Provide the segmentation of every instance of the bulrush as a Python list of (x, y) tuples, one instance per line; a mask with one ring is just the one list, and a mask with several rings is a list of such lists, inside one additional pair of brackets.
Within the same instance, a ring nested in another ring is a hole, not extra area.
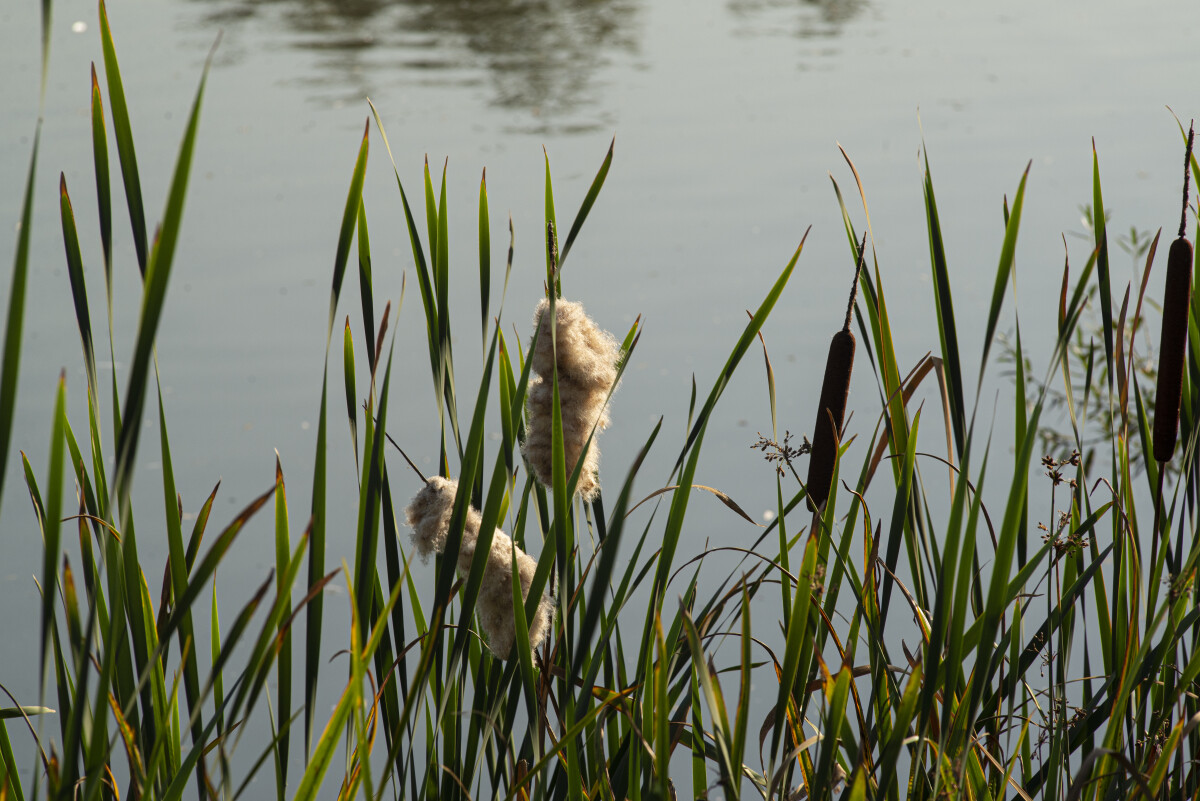
[[(490, 648), (496, 656), (506, 659), (510, 657), (515, 637), (515, 622), (511, 587), (514, 555), (521, 586), (523, 599), (527, 599), (538, 562), (514, 545), (512, 539), (497, 528), (493, 536), (476, 605), (476, 616)], [(449, 533), (449, 525), (458, 485), (456, 481), (436, 476), (429, 479), (406, 509), (407, 522), (413, 529), (412, 540), (417, 552), (426, 560), (430, 554), (443, 552)], [(475, 508), (469, 506), (457, 563), (458, 574), (465, 579), (469, 575), (476, 549), (482, 517)], [(553, 614), (553, 602), (544, 595), (528, 625), (531, 649), (538, 648), (551, 629)]]
[(1178, 236), (1170, 246), (1165, 284), (1160, 341), (1158, 378), (1153, 436), (1153, 448), (1155, 459), (1160, 462), (1170, 461), (1176, 445), (1188, 333), (1188, 317), (1191, 299), (1192, 245), (1185, 237), (1187, 212), (1189, 196), (1188, 179), (1194, 136), (1194, 124), (1190, 130), (1185, 154), (1184, 173), (1183, 208)]
[(829, 349), (812, 444), (807, 484), (807, 501), (809, 508), (815, 512), (821, 510), (829, 497), (848, 396), (856, 344), (850, 325), (860, 273), (864, 262), (866, 238), (865, 234), (859, 255), (843, 328), (834, 335)]
[[(407, 522), (412, 529), (412, 543), (423, 561), (427, 561), (430, 555), (442, 553), (447, 540), (455, 495), (457, 491), (457, 482), (438, 476), (426, 480), (425, 485), (413, 499), (405, 510)], [(464, 541), (469, 537), (473, 543), (478, 534), (480, 520), (479, 513), (469, 507), (464, 535)]]
[(556, 362), (562, 416), (565, 464), (569, 476), (582, 456), (583, 461), (576, 491), (584, 501), (592, 501), (599, 489), (598, 476), (599, 450), (594, 438), (585, 455), (584, 448), (593, 430), (603, 430), (609, 423), (606, 402), (616, 380), (620, 346), (613, 336), (601, 329), (587, 316), (581, 303), (556, 299), (554, 340), (550, 329), (549, 300), (543, 299), (535, 311), (536, 345), (532, 358), (532, 369), (537, 375), (530, 380), (529, 395), (530, 427), (524, 447), (524, 455), (539, 482), (548, 487), (553, 485), (553, 376)]

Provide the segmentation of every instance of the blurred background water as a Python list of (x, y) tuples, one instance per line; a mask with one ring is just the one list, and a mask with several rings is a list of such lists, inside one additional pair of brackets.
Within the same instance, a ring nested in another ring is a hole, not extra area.
[[(220, 525), (272, 482), (276, 449), (288, 478), (294, 530), (307, 519), (332, 261), (346, 189), (371, 98), (381, 113), (406, 190), (418, 197), (426, 155), (435, 176), (447, 162), (459, 390), (473, 397), (479, 359), (476, 217), (480, 176), (485, 166), (491, 213), (494, 314), (511, 213), (517, 244), (503, 321), (524, 338), (543, 282), (543, 147), (552, 165), (559, 219), (571, 219), (615, 135), (613, 170), (563, 273), (564, 296), (583, 301), (600, 324), (622, 336), (640, 313), (645, 331), (612, 409), (614, 424), (601, 441), (608, 486), (617, 485), (655, 422), (665, 415), (664, 434), (638, 482), (639, 496), (663, 486), (683, 438), (692, 379), (706, 392), (745, 324), (811, 224), (812, 230), (791, 282), (764, 331), (778, 387), (780, 433), (810, 434), (828, 339), (840, 325), (853, 267), (830, 177), (837, 180), (858, 229), (867, 221), (840, 142), (861, 174), (902, 370), (937, 346), (921, 182), (920, 147), (928, 146), (950, 266), (968, 386), (973, 386), (1003, 230), (1003, 205), (1031, 163), (1014, 290), (1000, 328), (1012, 328), (1014, 296), (1038, 375), (1045, 367), (1066, 243), (1074, 266), (1087, 260), (1080, 207), (1089, 202), (1093, 138), (1114, 232), (1173, 230), (1178, 219), (1180, 135), (1167, 105), (1185, 119), (1197, 113), (1197, 4), (1181, 0), (1138, 6), (1114, 2), (970, 4), (852, 0), (480, 0), (443, 3), (372, 0), (120, 0), (108, 8), (133, 122), (148, 216), (157, 220), (204, 57), (222, 32), (208, 86), (180, 243), (158, 347), (177, 481), (189, 513), (222, 481), (213, 525)], [(84, 379), (58, 220), (57, 179), (64, 172), (79, 222), (95, 322), (104, 318), (89, 127), (89, 62), (101, 62), (95, 4), (55, 2), (15, 444), (43, 477), (55, 380), (65, 367), (75, 429), (83, 430)], [(14, 449), (10, 457), (0, 534), (0, 680), (25, 702), (36, 694), (38, 534)], [(0, 252), (11, 254), (38, 107), (38, 4), (10, 2), (0, 7)], [(725, 490), (757, 519), (775, 507), (772, 470), (749, 445), (771, 428), (762, 361), (750, 352), (709, 428), (697, 482)], [(412, 285), (398, 319), (390, 430), (419, 459), (436, 458), (436, 418), (418, 295)], [(402, 272), (414, 277), (399, 198), (383, 144), (373, 129), (365, 201), (371, 227), (376, 297), (399, 299)], [(332, 522), (328, 563), (353, 554), (355, 474), (340, 401), (330, 411)], [(139, 282), (120, 190), (116, 192), (115, 368), (121, 380), (138, 315)], [(157, 437), (143, 437), (135, 487), (142, 559), (148, 567), (165, 563)], [(249, 530), (218, 577), (223, 609), (236, 609), (274, 562), (266, 520)], [(714, 543), (747, 545), (756, 531), (707, 496), (697, 496), (680, 557)], [(994, 362), (980, 393), (981, 420), (1005, 443), (1013, 390)], [(872, 368), (860, 357), (852, 389), (853, 424), (865, 443), (879, 406)], [(1114, 293), (1133, 277), (1133, 260), (1114, 248)], [(362, 345), (353, 277), (337, 314), (350, 314)], [(417, 489), (395, 465), (397, 493)]]

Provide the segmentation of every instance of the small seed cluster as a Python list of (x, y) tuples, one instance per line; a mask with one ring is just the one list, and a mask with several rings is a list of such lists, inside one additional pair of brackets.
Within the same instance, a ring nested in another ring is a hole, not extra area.
[[(513, 563), (519, 576), (523, 598), (527, 599), (538, 562), (513, 544), (512, 539), (498, 529), (494, 533), (476, 606), (476, 616), (490, 648), (496, 656), (507, 659), (511, 654), (515, 638), (515, 623), (512, 590)], [(449, 527), (458, 486), (457, 482), (443, 477), (433, 477), (428, 480), (406, 509), (406, 519), (412, 530), (412, 542), (418, 554), (426, 561), (431, 554), (443, 553), (449, 534)], [(480, 513), (472, 507), (468, 507), (465, 526), (457, 561), (458, 574), (464, 578), (468, 576), (474, 559), (481, 523)], [(553, 621), (553, 603), (544, 595), (528, 624), (531, 649), (538, 648), (549, 632)]]
[(553, 486), (553, 383), (556, 367), (561, 409), (566, 470), (569, 478), (579, 460), (583, 460), (576, 492), (585, 501), (592, 501), (600, 489), (598, 478), (599, 450), (594, 436), (589, 447), (587, 438), (609, 426), (607, 402), (616, 381), (620, 346), (612, 335), (598, 327), (578, 302), (556, 300), (554, 306), (555, 329), (551, 331), (550, 301), (543, 299), (537, 307), (534, 319), (537, 341), (532, 357), (532, 371), (537, 374), (530, 379), (528, 404), (530, 424), (523, 453), (537, 480), (546, 487)]

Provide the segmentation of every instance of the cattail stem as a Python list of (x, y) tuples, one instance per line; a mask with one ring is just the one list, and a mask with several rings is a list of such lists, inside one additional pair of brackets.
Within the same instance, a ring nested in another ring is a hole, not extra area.
[(1184, 167), (1184, 180), (1181, 219), (1179, 230), (1177, 238), (1184, 238), (1186, 229), (1186, 218), (1189, 202), (1189, 184), (1191, 157), (1193, 152), (1194, 136), (1194, 119), (1190, 124), (1188, 137), (1185, 154)]
[(850, 331), (851, 318), (856, 299), (857, 291), (861, 274), (865, 261), (865, 247), (867, 236), (864, 232), (862, 243), (859, 249), (855, 275), (846, 312), (844, 325), (842, 330), (846, 332)]

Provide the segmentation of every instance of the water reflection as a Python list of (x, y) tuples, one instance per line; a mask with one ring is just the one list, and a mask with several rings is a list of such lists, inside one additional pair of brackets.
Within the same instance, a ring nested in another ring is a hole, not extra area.
[[(749, 36), (768, 36), (786, 34), (803, 39), (826, 39), (838, 36), (845, 24), (857, 16), (869, 6), (868, 0), (728, 0), (727, 7), (738, 20), (735, 29), (738, 34)], [(789, 23), (785, 18), (792, 18)]]
[(343, 100), (359, 99), (396, 83), (429, 86), (488, 87), (486, 102), (527, 113), (531, 128), (602, 127), (611, 124), (602, 109), (602, 81), (597, 74), (617, 59), (638, 56), (640, 0), (460, 0), (451, 3), (432, 0), (194, 0), (208, 6), (204, 20), (234, 35), (225, 58), (238, 61), (252, 57), (264, 41), (315, 53), (315, 74), (301, 77), (305, 84)]

